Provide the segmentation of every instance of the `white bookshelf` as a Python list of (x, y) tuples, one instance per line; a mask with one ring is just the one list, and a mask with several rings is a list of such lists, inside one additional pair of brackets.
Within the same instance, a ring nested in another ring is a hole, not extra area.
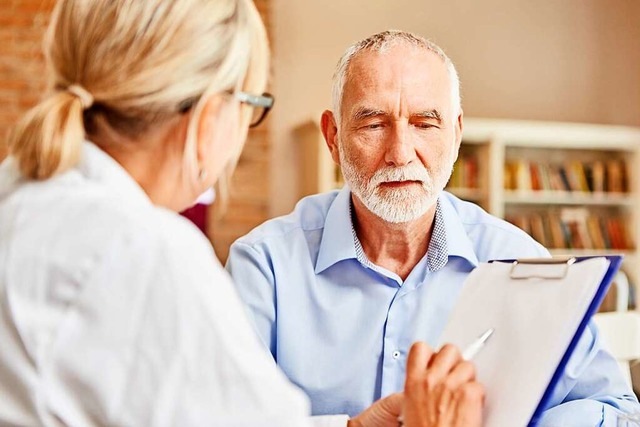
[[(640, 277), (640, 258), (638, 248), (640, 240), (640, 129), (620, 126), (550, 122), (542, 122), (471, 118), (465, 120), (461, 153), (472, 153), (478, 157), (478, 189), (456, 188), (448, 189), (460, 197), (477, 203), (494, 215), (504, 218), (514, 213), (545, 212), (582, 207), (591, 214), (603, 217), (614, 216), (623, 218), (631, 246), (623, 249), (588, 249), (550, 248), (552, 255), (572, 255), (585, 256), (605, 253), (612, 254), (621, 254), (625, 256), (623, 268), (638, 289)], [(573, 160), (586, 162), (615, 158), (625, 162), (628, 191), (622, 193), (604, 192), (597, 193), (578, 191), (536, 191), (524, 189), (505, 190), (505, 163), (517, 159), (528, 159), (543, 163), (561, 163)], [(473, 195), (467, 198), (465, 193)]]
[[(478, 204), (494, 215), (503, 218), (515, 213), (541, 212), (584, 207), (590, 214), (604, 218), (609, 216), (623, 218), (631, 244), (629, 248), (615, 250), (589, 249), (550, 249), (554, 255), (586, 255), (608, 253), (625, 255), (623, 268), (639, 290), (640, 258), (638, 248), (640, 244), (640, 169), (640, 128), (606, 125), (467, 118), (464, 122), (463, 141), (459, 157), (470, 156), (477, 160), (477, 188), (446, 188), (459, 197)], [(509, 190), (505, 189), (505, 163), (517, 159), (530, 159), (535, 162), (561, 163), (574, 160), (585, 163), (614, 158), (624, 163), (627, 175), (627, 191), (619, 193), (601, 192)], [(317, 124), (310, 122), (299, 127), (296, 131), (297, 140), (301, 142), (302, 169), (301, 196), (330, 190), (340, 186), (338, 168), (333, 162)]]

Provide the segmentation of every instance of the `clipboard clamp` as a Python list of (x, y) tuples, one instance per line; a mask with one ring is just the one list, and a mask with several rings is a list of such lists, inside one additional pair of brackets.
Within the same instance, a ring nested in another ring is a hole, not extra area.
[(576, 262), (576, 257), (559, 257), (557, 258), (542, 258), (518, 259), (513, 261), (510, 273), (510, 278), (515, 280), (526, 279), (564, 279), (569, 271), (569, 267)]

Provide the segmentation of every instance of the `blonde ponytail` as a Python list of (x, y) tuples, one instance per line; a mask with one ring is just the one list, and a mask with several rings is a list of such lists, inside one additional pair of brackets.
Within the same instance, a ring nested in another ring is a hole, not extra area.
[(99, 144), (129, 144), (144, 140), (145, 133), (184, 113), (185, 105), (190, 107), (191, 121), (185, 147), (185, 179), (191, 179), (199, 173), (194, 127), (199, 120), (202, 109), (211, 95), (241, 90), (259, 94), (264, 91), (268, 70), (268, 50), (265, 29), (251, 0), (109, 0), (58, 0), (47, 33), (44, 50), (52, 94), (27, 114), (15, 128), (9, 140), (10, 150), (26, 178), (45, 179), (67, 170), (77, 163), (84, 137)]
[(9, 140), (9, 146), (10, 152), (16, 160), (23, 175), (27, 178), (39, 180), (47, 179), (72, 167), (78, 162), (81, 145), (85, 136), (83, 121), (83, 102), (78, 96), (66, 91), (60, 91), (54, 93), (27, 113), (12, 131)]

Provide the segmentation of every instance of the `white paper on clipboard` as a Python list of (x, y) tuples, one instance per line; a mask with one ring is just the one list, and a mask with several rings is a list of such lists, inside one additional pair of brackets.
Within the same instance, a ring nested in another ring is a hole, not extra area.
[[(474, 358), (479, 382), (486, 387), (484, 427), (526, 426), (531, 418), (597, 292), (610, 264), (605, 257), (598, 257), (567, 266), (562, 278), (511, 278), (513, 264), (498, 262), (480, 264), (467, 278), (440, 340), (440, 344), (451, 343), (463, 348), (489, 328), (495, 328), (495, 332), (483, 350)], [(528, 273), (539, 272), (544, 277), (546, 265), (526, 266)]]

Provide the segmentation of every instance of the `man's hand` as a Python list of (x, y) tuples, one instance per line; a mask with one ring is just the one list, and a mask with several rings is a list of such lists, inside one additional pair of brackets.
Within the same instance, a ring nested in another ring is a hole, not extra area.
[(424, 343), (417, 342), (413, 345), (407, 358), (407, 376), (405, 384), (403, 414), (405, 427), (471, 427), (482, 426), (482, 412), (484, 400), (484, 388), (475, 381), (475, 368), (473, 364), (463, 360), (459, 350), (451, 345), (446, 345), (436, 354)]

